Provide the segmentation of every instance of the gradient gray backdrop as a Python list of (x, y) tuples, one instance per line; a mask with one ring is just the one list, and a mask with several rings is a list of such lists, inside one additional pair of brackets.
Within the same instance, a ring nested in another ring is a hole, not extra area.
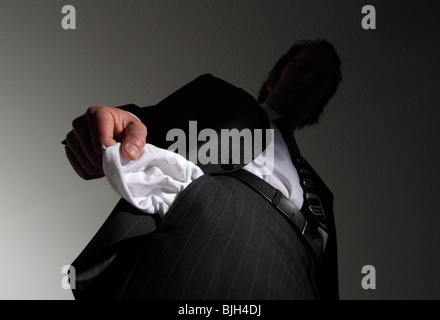
[[(71, 128), (71, 121), (92, 105), (153, 104), (202, 73), (209, 72), (255, 94), (274, 62), (298, 39), (322, 37), (334, 43), (342, 58), (344, 80), (339, 91), (328, 107), (320, 125), (303, 130), (298, 136), (303, 152), (336, 194), (335, 210), (339, 244), (340, 288), (341, 299), (440, 299), (439, 225), (440, 221), (439, 132), (440, 110), (439, 87), (440, 1), (358, 1), (230, 0), (70, 1), (0, 0), (0, 134), (1, 138), (0, 177), (0, 299), (73, 299), (72, 293), (61, 288), (61, 266), (71, 263), (92, 237), (119, 199), (105, 180), (86, 182), (77, 177), (69, 165), (60, 142)], [(62, 6), (72, 4), (77, 10), (77, 29), (66, 31), (61, 28)], [(363, 30), (361, 8), (367, 4), (375, 5), (377, 13), (377, 30)], [(377, 274), (377, 290), (363, 290), (361, 269), (366, 264), (375, 266)]]

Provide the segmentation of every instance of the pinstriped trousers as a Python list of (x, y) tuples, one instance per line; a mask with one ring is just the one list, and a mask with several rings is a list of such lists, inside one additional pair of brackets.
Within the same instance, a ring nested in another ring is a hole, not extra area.
[(204, 175), (192, 183), (180, 194), (159, 226), (154, 232), (137, 239), (132, 250), (137, 252), (136, 263), (126, 284), (121, 299), (215, 299), (254, 300), (269, 299), (273, 300), (290, 299), (315, 299), (315, 266), (301, 238), (283, 216), (266, 200), (243, 183), (229, 176), (216, 176)]

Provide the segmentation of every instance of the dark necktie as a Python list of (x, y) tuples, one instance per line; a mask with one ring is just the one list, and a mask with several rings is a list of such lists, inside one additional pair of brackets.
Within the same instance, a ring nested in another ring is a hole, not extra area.
[(278, 118), (274, 121), (280, 131), (289, 150), (293, 164), (297, 170), (304, 193), (304, 203), (301, 209), (301, 211), (311, 212), (316, 221), (323, 230), (327, 232), (327, 227), (325, 213), (320, 199), (317, 192), (309, 170), (306, 169), (305, 161), (301, 155), (295, 140), (294, 137), (292, 127), (290, 126), (285, 118)]

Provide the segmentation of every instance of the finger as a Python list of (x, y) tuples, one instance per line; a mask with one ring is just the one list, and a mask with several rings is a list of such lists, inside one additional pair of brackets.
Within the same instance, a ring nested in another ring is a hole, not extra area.
[(89, 158), (85, 153), (82, 146), (78, 140), (75, 133), (72, 131), (66, 136), (67, 145), (66, 151), (69, 150), (69, 161), (72, 160), (71, 163), (74, 168), (76, 172), (81, 172), (81, 177), (86, 177), (103, 176), (102, 161), (102, 157), (98, 156), (98, 158), (92, 163)]
[(90, 163), (93, 167), (100, 168), (102, 167), (102, 149), (95, 150), (92, 143), (90, 133), (89, 126), (87, 120), (85, 116), (81, 116), (72, 122), (73, 132), (68, 135), (70, 145), (72, 149), (81, 163), (87, 169)]
[(128, 158), (133, 160), (137, 159), (140, 155), (146, 143), (147, 129), (143, 123), (137, 120), (129, 122), (124, 131), (124, 138), (122, 144), (122, 155)]
[(78, 161), (75, 155), (72, 151), (70, 147), (67, 145), (65, 147), (66, 158), (67, 157), (71, 165), (74, 170), (82, 179), (86, 180), (90, 180), (100, 178), (104, 176), (104, 174), (91, 174), (87, 173)]
[[(86, 113), (86, 119), (88, 126), (91, 144), (96, 153), (102, 155), (102, 147), (108, 147), (114, 145), (116, 142), (115, 138), (114, 138), (117, 133), (118, 129), (117, 127), (120, 126), (121, 121), (114, 113), (113, 108), (102, 106), (95, 106), (89, 108)], [(119, 131), (123, 131), (120, 128)]]

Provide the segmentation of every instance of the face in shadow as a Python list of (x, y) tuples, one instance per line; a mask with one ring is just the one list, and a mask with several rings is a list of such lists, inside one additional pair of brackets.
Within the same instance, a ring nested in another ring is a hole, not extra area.
[(329, 55), (322, 49), (318, 47), (307, 47), (302, 50), (290, 60), (284, 68), (278, 80), (275, 84), (272, 78), (267, 81), (266, 88), (269, 93), (265, 101), (268, 104), (281, 115), (289, 119), (293, 126), (296, 127), (303, 120), (312, 114), (319, 103), (330, 87), (334, 65)]

